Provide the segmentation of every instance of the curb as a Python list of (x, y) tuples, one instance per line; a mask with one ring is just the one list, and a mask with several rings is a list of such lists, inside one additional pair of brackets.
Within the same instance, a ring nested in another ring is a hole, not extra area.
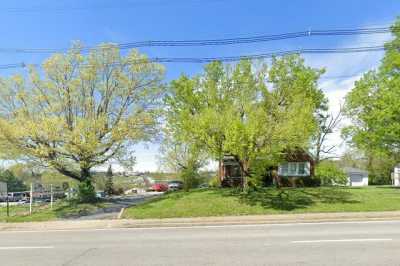
[(117, 219), (121, 219), (124, 211), (125, 211), (125, 208), (121, 208), (121, 209), (117, 217)]
[(176, 228), (208, 226), (262, 225), (308, 223), (351, 222), (393, 221), (400, 221), (400, 211), (386, 212), (368, 212), (346, 213), (323, 213), (291, 214), (262, 215), (240, 216), (212, 217), (182, 218), (150, 219), (120, 219), (124, 210), (122, 209), (117, 219), (109, 220), (54, 221), (44, 222), (8, 223), (0, 223), (0, 232), (5, 231), (38, 231), (42, 232), (46, 231), (65, 230), (95, 230), (110, 229), (133, 228)]

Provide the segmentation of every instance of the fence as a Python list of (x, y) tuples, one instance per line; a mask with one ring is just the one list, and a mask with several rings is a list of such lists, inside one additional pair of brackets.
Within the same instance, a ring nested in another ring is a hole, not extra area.
[(53, 185), (44, 186), (40, 184), (30, 184), (30, 190), (26, 191), (14, 192), (7, 191), (7, 184), (3, 182), (0, 182), (0, 220), (5, 220), (6, 217), (11, 216), (19, 216), (30, 215), (37, 210), (48, 208), (53, 209), (53, 204), (57, 199), (64, 198), (65, 194), (63, 190), (58, 187), (53, 187)]
[(6, 203), (6, 213), (8, 217), (9, 215), (9, 209), (8, 194), (8, 190), (7, 183), (5, 182), (1, 182), (0, 180), (0, 202), (4, 200)]

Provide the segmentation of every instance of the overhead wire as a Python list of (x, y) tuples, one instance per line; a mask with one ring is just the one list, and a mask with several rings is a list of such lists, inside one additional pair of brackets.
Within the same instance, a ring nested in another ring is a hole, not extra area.
[[(272, 41), (317, 36), (341, 36), (358, 35), (381, 34), (400, 31), (400, 29), (388, 27), (376, 27), (374, 28), (339, 29), (329, 30), (309, 30), (296, 32), (268, 35), (260, 35), (244, 37), (227, 38), (217, 39), (204, 39), (182, 40), (156, 40), (142, 41), (114, 44), (120, 49), (128, 49), (146, 47), (177, 47), (210, 46), (233, 45), (256, 43), (260, 43)], [(58, 49), (54, 48), (0, 48), (0, 53), (54, 53), (65, 52), (69, 50), (68, 48), (62, 48)], [(99, 45), (101, 46), (76, 48), (83, 52), (88, 52), (92, 50), (107, 48), (103, 45)]]
[[(377, 46), (350, 47), (338, 48), (315, 48), (299, 49), (257, 54), (233, 56), (207, 57), (153, 57), (134, 60), (130, 60), (123, 63), (126, 64), (133, 64), (156, 63), (208, 63), (216, 61), (225, 62), (236, 62), (242, 60), (249, 60), (266, 59), (274, 57), (278, 57), (293, 54), (338, 54), (372, 52), (382, 51), (386, 48), (382, 44)], [(29, 65), (39, 66), (39, 64), (28, 64), (23, 62), (12, 64), (0, 65), (0, 69), (5, 69), (25, 67)], [(121, 62), (111, 62), (113, 63), (108, 63), (108, 65), (121, 65)], [(94, 66), (90, 64), (84, 64), (80, 66), (89, 67)]]

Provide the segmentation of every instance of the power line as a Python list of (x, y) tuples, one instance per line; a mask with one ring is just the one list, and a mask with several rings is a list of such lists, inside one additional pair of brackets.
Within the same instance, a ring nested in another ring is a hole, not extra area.
[[(294, 54), (338, 54), (355, 53), (372, 52), (383, 51), (385, 48), (385, 46), (366, 46), (362, 47), (333, 48), (318, 48), (300, 49), (257, 54), (236, 56), (210, 57), (154, 57), (146, 59), (141, 59), (128, 61), (123, 64), (133, 64), (158, 63), (208, 63), (216, 61), (227, 62), (236, 62), (242, 60), (250, 60), (265, 59), (282, 56)], [(4, 69), (19, 68), (24, 67), (29, 64), (21, 63), (14, 64), (0, 65), (0, 69)], [(122, 65), (118, 62), (106, 64), (109, 65)], [(88, 64), (84, 64), (80, 66), (87, 67), (91, 67), (94, 65)], [(32, 64), (30, 65), (39, 66), (39, 64)]]
[[(258, 43), (281, 40), (319, 36), (345, 36), (360, 35), (383, 34), (395, 31), (400, 31), (400, 29), (395, 29), (388, 27), (377, 27), (375, 28), (365, 28), (345, 29), (323, 30), (311, 30), (287, 33), (268, 35), (262, 35), (243, 37), (216, 39), (181, 40), (157, 40), (141, 41), (117, 44), (115, 45), (121, 49), (127, 49), (145, 47), (182, 47), (205, 46), (236, 45), (241, 44)], [(69, 50), (66, 48), (59, 49), (51, 48), (0, 48), (0, 53), (50, 53), (65, 52)], [(82, 53), (101, 48), (101, 46), (95, 47), (82, 47)]]

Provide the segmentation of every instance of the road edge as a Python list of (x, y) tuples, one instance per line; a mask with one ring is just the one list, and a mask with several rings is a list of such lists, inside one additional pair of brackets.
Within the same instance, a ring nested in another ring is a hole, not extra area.
[(243, 225), (272, 224), (316, 223), (331, 222), (351, 222), (374, 221), (400, 221), (400, 211), (388, 211), (384, 212), (365, 212), (343, 213), (318, 213), (296, 214), (257, 215), (239, 216), (211, 217), (179, 218), (153, 219), (123, 219), (101, 220), (59, 221), (37, 222), (13, 223), (0, 223), (0, 231), (40, 231), (63, 230), (107, 229), (116, 228), (139, 228), (182, 227), (205, 226)]

